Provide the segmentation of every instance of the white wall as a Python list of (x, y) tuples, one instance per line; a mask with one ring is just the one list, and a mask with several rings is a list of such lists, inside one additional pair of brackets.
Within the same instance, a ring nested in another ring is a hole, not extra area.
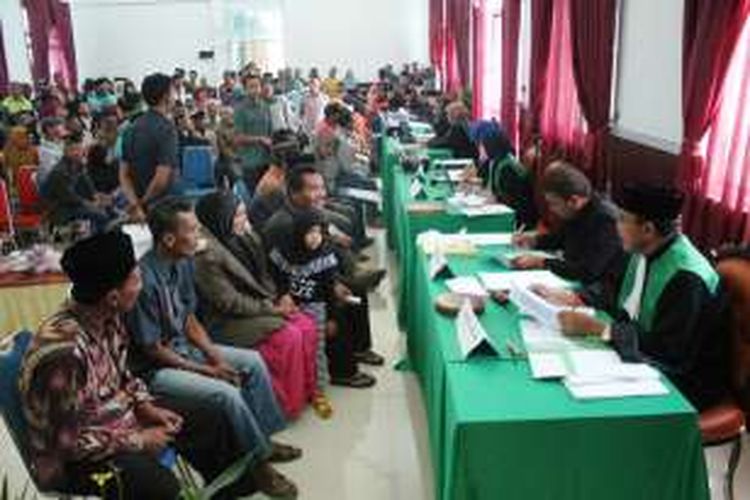
[(2, 19), (3, 35), (9, 72), (11, 81), (22, 81), (27, 82), (31, 81), (29, 62), (25, 39), (24, 31), (25, 27), (20, 0), (0, 0), (0, 18)]
[(681, 56), (683, 9), (683, 0), (621, 0), (623, 4), (623, 14), (621, 20), (621, 39), (618, 74), (616, 108), (619, 119), (616, 125), (616, 131), (619, 135), (645, 142), (664, 149), (673, 150), (678, 149), (682, 136), (681, 101)]
[(223, 68), (216, 69), (214, 64), (199, 61), (198, 51), (214, 48), (213, 17), (210, 0), (164, 0), (139, 2), (123, 0), (74, 1), (72, 12), (80, 80), (102, 76), (122, 76), (131, 78), (138, 82), (147, 74), (155, 71), (172, 72), (175, 67), (194, 68), (203, 74), (220, 72)]
[(398, 65), (413, 61), (424, 63), (428, 62), (428, 0), (285, 0), (284, 34), (285, 52), (288, 65), (307, 69), (316, 65), (324, 75), (333, 64), (341, 70), (352, 68), (358, 78), (373, 78), (378, 68), (390, 62)]

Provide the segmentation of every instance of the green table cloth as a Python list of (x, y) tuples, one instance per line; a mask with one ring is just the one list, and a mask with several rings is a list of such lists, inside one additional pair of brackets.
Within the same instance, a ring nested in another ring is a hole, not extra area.
[[(395, 251), (399, 267), (398, 294), (398, 313), (399, 325), (403, 328), (409, 327), (409, 304), (416, 299), (412, 291), (412, 285), (415, 279), (414, 270), (416, 239), (420, 233), (432, 229), (447, 233), (457, 232), (463, 229), (470, 233), (504, 232), (513, 231), (515, 218), (513, 213), (495, 214), (471, 217), (458, 213), (452, 213), (446, 209), (432, 213), (409, 213), (409, 204), (414, 201), (409, 190), (414, 175), (403, 171), (399, 162), (398, 151), (400, 146), (396, 140), (386, 139), (383, 153), (385, 170), (381, 172), (383, 180), (384, 219), (388, 233), (389, 244)], [(426, 187), (426, 200), (438, 200), (445, 199), (451, 191), (446, 183)], [(428, 157), (433, 160), (445, 157), (449, 154), (442, 150), (428, 150)]]
[[(522, 348), (518, 312), (513, 305), (502, 306), (490, 301), (479, 320), (500, 351), (499, 357), (479, 355), (464, 362), (459, 351), (453, 318), (444, 317), (434, 310), (433, 299), (446, 290), (443, 280), (430, 281), (426, 271), (427, 257), (417, 248), (413, 300), (408, 304), (414, 319), (409, 322), (407, 340), (410, 360), (421, 382), (428, 420), (437, 499), (493, 500), (497, 499), (570, 500), (602, 499), (707, 500), (708, 492), (704, 460), (696, 411), (670, 383), (667, 396), (588, 401), (576, 401), (558, 381), (533, 381), (526, 359), (511, 359), (507, 349), (508, 341)], [(503, 271), (502, 266), (490, 257), (498, 248), (485, 247), (475, 256), (448, 257), (451, 269), (458, 275), (474, 274), (480, 271)]]

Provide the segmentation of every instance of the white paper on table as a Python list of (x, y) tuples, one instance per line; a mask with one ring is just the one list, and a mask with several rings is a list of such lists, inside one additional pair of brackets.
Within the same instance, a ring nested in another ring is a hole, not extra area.
[(497, 272), (483, 272), (479, 273), (479, 277), (486, 289), (492, 291), (503, 291), (511, 289), (513, 282), (522, 288), (527, 288), (533, 285), (542, 285), (554, 288), (571, 288), (574, 284), (559, 277), (550, 271), (546, 270), (531, 270), (527, 271)]
[(506, 245), (511, 244), (513, 235), (512, 233), (475, 233), (471, 234), (466, 234), (454, 235), (477, 246)]
[(480, 206), (470, 206), (461, 208), (461, 213), (468, 217), (475, 217), (493, 215), (513, 214), (513, 210), (505, 205), (501, 204), (487, 204)]
[(526, 287), (515, 282), (511, 282), (510, 299), (518, 306), (522, 313), (527, 314), (537, 319), (543, 326), (554, 329), (559, 330), (560, 328), (558, 317), (559, 313), (566, 311), (573, 311), (594, 316), (595, 310), (591, 308), (575, 308), (558, 306), (549, 302)]
[(454, 293), (460, 295), (472, 297), (487, 297), (488, 295), (487, 291), (483, 288), (481, 284), (477, 278), (473, 276), (459, 276), (445, 281), (445, 283), (449, 290)]
[(520, 324), (520, 328), (525, 347), (527, 352), (552, 352), (561, 353), (581, 348), (576, 342), (563, 335), (559, 329), (550, 328), (543, 325), (532, 318), (523, 318)]
[(660, 379), (646, 379), (634, 381), (624, 381), (618, 380), (595, 384), (579, 384), (572, 380), (565, 379), (564, 384), (573, 397), (577, 399), (601, 399), (631, 397), (667, 395), (670, 392)]
[(464, 170), (460, 169), (456, 169), (454, 170), (450, 170), (447, 172), (449, 180), (454, 183), (457, 183), (463, 181)]
[(528, 357), (533, 379), (546, 379), (563, 378), (568, 375), (568, 369), (564, 359), (564, 354), (557, 352), (529, 352)]
[(121, 227), (123, 232), (129, 236), (132, 242), (136, 259), (138, 260), (153, 247), (153, 239), (150, 231), (147, 225), (143, 224), (126, 224)]
[(571, 366), (571, 380), (578, 384), (593, 384), (601, 382), (616, 381), (660, 380), (660, 374), (656, 369), (644, 363), (623, 363), (615, 351), (607, 350), (579, 350), (568, 353)]
[(481, 346), (486, 346), (493, 354), (497, 354), (497, 350), (492, 343), (473, 310), (472, 306), (469, 300), (465, 300), (460, 309), (456, 319), (456, 326), (457, 338), (459, 346), (463, 359), (466, 359)]
[(357, 188), (348, 187), (340, 190), (340, 194), (354, 199), (363, 201), (379, 205), (382, 203), (382, 197), (381, 193), (377, 191)]
[(434, 161), (434, 164), (447, 167), (463, 167), (474, 164), (474, 159), (470, 158), (457, 158), (455, 159), (439, 159)]
[(544, 251), (523, 249), (508, 249), (502, 251), (495, 255), (495, 259), (507, 268), (512, 269), (513, 267), (513, 260), (519, 257), (528, 256), (539, 257), (545, 259), (554, 259), (559, 257), (556, 254)]

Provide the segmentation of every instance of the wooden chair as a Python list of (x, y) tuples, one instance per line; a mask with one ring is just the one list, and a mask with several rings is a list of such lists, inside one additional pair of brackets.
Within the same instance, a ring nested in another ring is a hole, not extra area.
[(725, 473), (724, 491), (726, 500), (734, 500), (734, 476), (740, 460), (742, 448), (742, 437), (745, 430), (747, 413), (750, 408), (750, 321), (750, 260), (742, 258), (730, 258), (720, 262), (717, 267), (729, 297), (731, 313), (730, 324), (730, 351), (731, 355), (733, 399), (703, 411), (700, 416), (700, 426), (704, 447), (711, 447), (731, 444), (732, 448)]

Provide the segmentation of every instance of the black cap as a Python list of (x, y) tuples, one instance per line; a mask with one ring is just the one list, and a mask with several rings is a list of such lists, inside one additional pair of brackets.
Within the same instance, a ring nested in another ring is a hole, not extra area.
[(625, 186), (620, 203), (620, 208), (630, 213), (650, 221), (672, 221), (677, 220), (681, 212), (684, 200), (683, 193), (673, 188), (641, 184)]
[(111, 290), (120, 286), (127, 278), (136, 266), (136, 259), (130, 237), (120, 231), (101, 233), (78, 242), (66, 250), (62, 259), (62, 265), (63, 269), (73, 283), (72, 295), (75, 300), (82, 303), (91, 304), (95, 303)]

